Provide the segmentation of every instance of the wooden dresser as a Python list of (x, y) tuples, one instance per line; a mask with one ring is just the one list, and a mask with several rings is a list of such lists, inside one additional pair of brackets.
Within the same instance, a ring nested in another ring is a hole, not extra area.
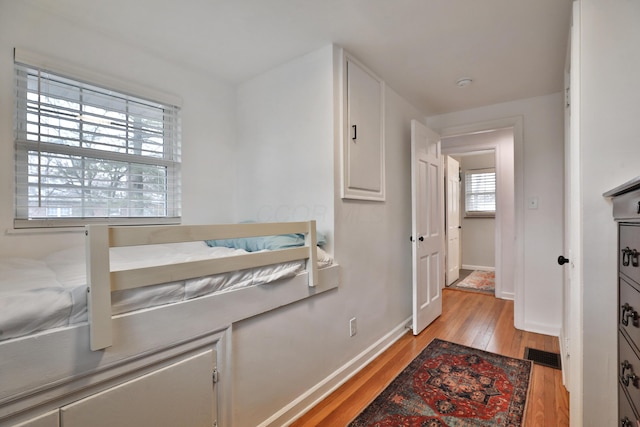
[(613, 201), (613, 215), (618, 224), (618, 385), (619, 427), (640, 427), (640, 270), (640, 177), (604, 193), (604, 197), (611, 197)]

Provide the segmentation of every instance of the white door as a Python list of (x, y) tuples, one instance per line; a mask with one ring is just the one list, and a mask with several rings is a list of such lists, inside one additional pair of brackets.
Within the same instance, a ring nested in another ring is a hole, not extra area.
[(459, 278), (460, 266), (460, 173), (459, 162), (450, 156), (446, 156), (447, 161), (446, 172), (447, 191), (446, 196), (446, 217), (447, 239), (447, 251), (446, 255), (447, 265), (447, 273), (446, 277), (447, 285), (451, 284)]
[(440, 151), (440, 136), (417, 121), (411, 120), (412, 148), (412, 244), (413, 282), (413, 332), (416, 336), (442, 313), (442, 289), (444, 285), (444, 246), (445, 242), (444, 223), (444, 185), (443, 162)]
[(570, 394), (570, 414), (571, 426), (582, 426), (582, 344), (583, 334), (582, 330), (581, 275), (582, 246), (581, 235), (580, 209), (581, 201), (580, 171), (579, 96), (580, 79), (579, 70), (580, 57), (579, 38), (580, 25), (579, 4), (574, 2), (570, 40), (570, 55), (568, 59), (565, 76), (566, 97), (565, 110), (565, 174), (564, 253), (560, 255), (568, 259), (564, 267), (563, 324), (561, 350), (563, 357), (563, 373), (565, 384)]

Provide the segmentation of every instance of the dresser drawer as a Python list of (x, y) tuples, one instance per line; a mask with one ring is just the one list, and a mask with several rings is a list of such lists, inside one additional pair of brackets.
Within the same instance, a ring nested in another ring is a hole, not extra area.
[(640, 292), (623, 278), (619, 277), (619, 294), (618, 317), (619, 328), (624, 331), (631, 340), (631, 344), (634, 349), (640, 353)]
[(640, 284), (640, 226), (628, 224), (621, 224), (619, 230), (619, 248), (618, 257), (619, 271), (621, 272), (636, 282)]
[(640, 220), (640, 191), (634, 191), (626, 194), (619, 195), (613, 199), (613, 214), (615, 219), (620, 220)]
[(622, 386), (619, 383), (619, 394), (618, 398), (619, 406), (619, 419), (620, 421), (618, 425), (622, 427), (637, 427), (639, 422), (639, 417), (635, 413)]
[(640, 403), (640, 360), (635, 352), (631, 347), (626, 338), (620, 333), (618, 337), (619, 349), (619, 355), (618, 376), (619, 382), (626, 391), (636, 410), (639, 409)]

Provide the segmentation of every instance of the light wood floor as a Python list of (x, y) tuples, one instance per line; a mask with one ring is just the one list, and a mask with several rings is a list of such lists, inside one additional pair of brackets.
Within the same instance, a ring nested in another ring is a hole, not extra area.
[[(381, 392), (391, 380), (409, 364), (434, 337), (512, 357), (523, 358), (525, 347), (559, 353), (558, 338), (516, 330), (513, 325), (513, 302), (497, 299), (490, 295), (447, 289), (443, 292), (443, 314), (421, 334), (415, 337), (409, 333), (405, 335), (371, 363), (293, 424), (292, 427), (313, 426), (327, 426), (336, 427), (345, 426)], [(525, 427), (552, 426), (569, 426), (569, 401), (568, 394), (563, 385), (561, 371), (534, 364), (525, 420)]]

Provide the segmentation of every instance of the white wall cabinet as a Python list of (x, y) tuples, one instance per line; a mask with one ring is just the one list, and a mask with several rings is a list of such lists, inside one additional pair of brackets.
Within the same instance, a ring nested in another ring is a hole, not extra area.
[(213, 423), (213, 407), (214, 393), (211, 373), (214, 365), (212, 349), (86, 398), (60, 408), (61, 427), (109, 427), (113, 426), (126, 427), (169, 427), (176, 426), (211, 427)]
[(12, 425), (15, 427), (59, 427), (59, 411), (60, 410), (56, 409), (23, 422)]
[(384, 131), (384, 82), (362, 64), (345, 53), (343, 63), (343, 108), (344, 114), (343, 121), (342, 152), (342, 198), (381, 201), (385, 201), (385, 154)]
[(163, 427), (185, 426), (194, 427), (210, 427), (217, 424), (217, 392), (214, 377), (216, 366), (216, 350), (209, 348), (147, 372), (142, 375), (128, 375), (123, 382), (93, 393), (79, 393), (76, 398), (60, 402), (57, 408), (43, 414), (35, 415), (27, 419), (0, 425), (15, 427)]

